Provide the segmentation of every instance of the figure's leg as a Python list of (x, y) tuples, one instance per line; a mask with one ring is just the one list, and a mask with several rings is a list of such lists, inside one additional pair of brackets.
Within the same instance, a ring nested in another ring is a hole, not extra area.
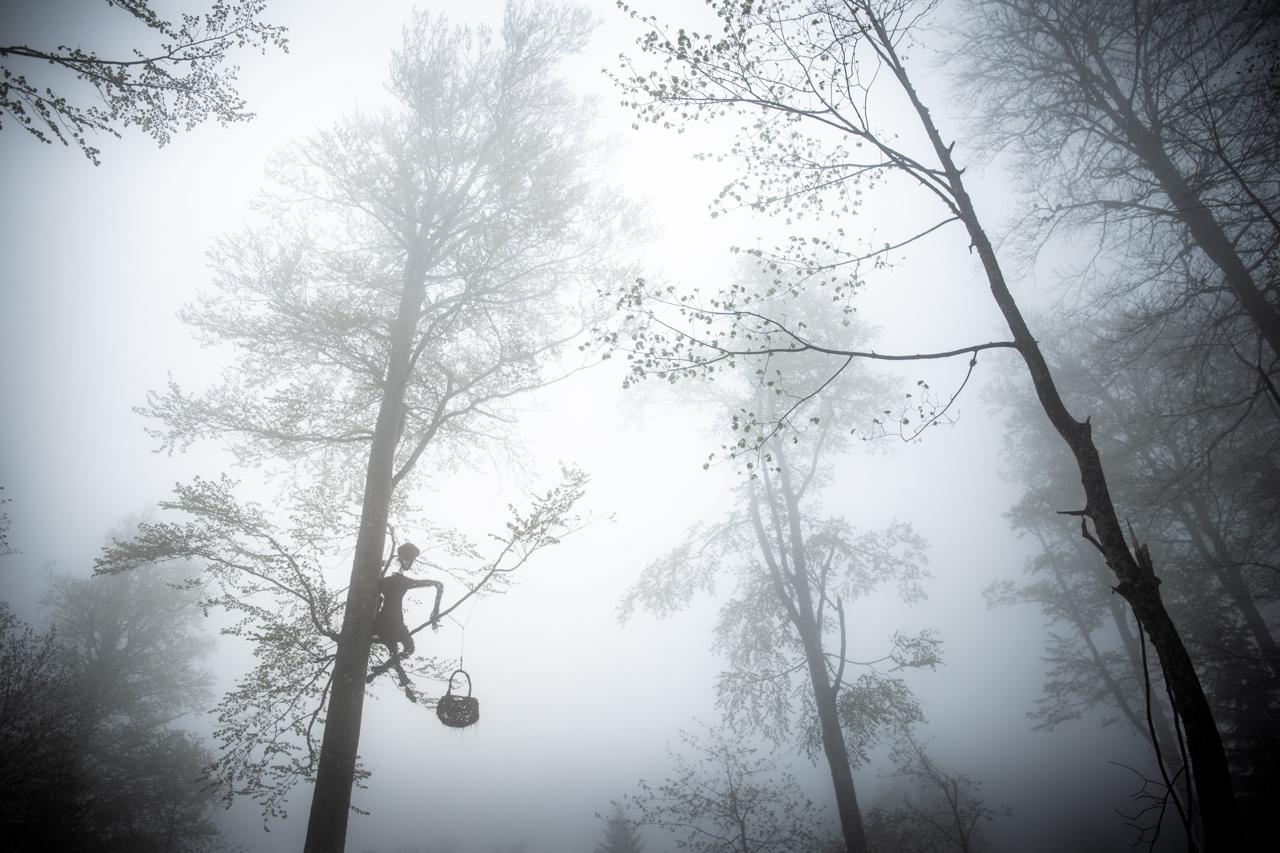
[(415, 645), (411, 634), (406, 626), (402, 624), (397, 638), (403, 647), (403, 656), (413, 655), (415, 649)]
[(400, 685), (407, 698), (412, 702), (417, 703), (419, 700), (413, 688), (412, 682), (401, 663), (402, 655), (394, 655), (391, 660)]

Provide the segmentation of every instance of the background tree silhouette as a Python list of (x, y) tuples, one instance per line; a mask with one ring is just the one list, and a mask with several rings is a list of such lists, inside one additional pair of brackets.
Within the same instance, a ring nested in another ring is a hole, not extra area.
[(700, 853), (827, 853), (832, 842), (821, 809), (805, 796), (793, 776), (778, 768), (775, 756), (765, 754), (743, 742), (731, 726), (725, 725), (698, 735), (681, 731), (681, 748), (669, 751), (674, 763), (672, 775), (657, 785), (640, 780), (638, 793), (624, 798), (620, 805), (639, 826), (652, 826), (673, 833), (677, 849)]
[[(881, 530), (856, 531), (844, 518), (823, 515), (822, 497), (833, 485), (833, 458), (849, 444), (849, 425), (875, 406), (882, 385), (856, 369), (844, 372), (824, 386), (826, 358), (809, 353), (782, 362), (744, 357), (734, 373), (721, 375), (713, 391), (732, 426), (727, 448), (731, 454), (752, 447), (737, 494), (738, 508), (724, 520), (700, 522), (682, 545), (649, 566), (621, 604), (624, 621), (637, 606), (664, 616), (689, 605), (698, 594), (714, 591), (717, 579), (728, 575), (735, 586), (722, 602), (715, 644), (730, 664), (718, 679), (719, 703), (727, 718), (778, 743), (795, 742), (813, 757), (823, 756), (829, 769), (847, 851), (865, 850), (862, 815), (852, 773), (886, 732), (922, 716), (901, 672), (937, 665), (940, 645), (932, 631), (896, 631), (876, 648), (850, 647), (858, 599), (871, 597), (883, 587), (895, 589), (904, 604), (924, 598), (925, 542), (906, 524), (892, 524)], [(816, 330), (829, 328), (826, 306), (805, 296), (770, 305), (765, 311), (786, 311), (791, 322)], [(777, 424), (818, 386), (824, 393), (806, 411), (808, 427), (777, 434), (757, 424)]]
[(613, 813), (606, 818), (604, 837), (594, 848), (594, 853), (642, 853), (644, 845), (634, 825), (620, 805), (615, 805)]
[(202, 708), (211, 677), (203, 661), (211, 645), (200, 624), (189, 569), (172, 565), (145, 568), (125, 575), (82, 579), (53, 575), (45, 599), (55, 627), (41, 637), (4, 611), (3, 707), (5, 770), (0, 789), (6, 808), (5, 836), (19, 849), (38, 839), (45, 850), (200, 851), (224, 849), (224, 840), (212, 817), (218, 794), (204, 778), (211, 755), (199, 738), (181, 726), (184, 718)]
[(76, 749), (81, 709), (81, 695), (74, 658), (58, 645), (53, 632), (39, 634), (16, 618), (6, 602), (0, 602), (0, 715), (0, 840), (7, 849), (19, 849), (35, 838), (52, 850), (72, 849), (80, 842), (86, 823), (83, 803), (86, 793)]

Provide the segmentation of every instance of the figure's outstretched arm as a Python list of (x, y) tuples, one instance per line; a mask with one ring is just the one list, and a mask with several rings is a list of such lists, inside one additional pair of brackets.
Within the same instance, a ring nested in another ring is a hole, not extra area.
[(410, 580), (410, 588), (434, 587), (435, 591), (434, 602), (431, 616), (427, 624), (431, 625), (434, 630), (438, 630), (438, 623), (442, 601), (443, 591), (443, 583), (433, 580)]

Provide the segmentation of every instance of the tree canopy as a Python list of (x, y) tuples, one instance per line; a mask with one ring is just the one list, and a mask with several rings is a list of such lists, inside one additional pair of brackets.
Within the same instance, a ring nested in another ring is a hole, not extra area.
[(190, 585), (191, 573), (172, 565), (150, 567), (120, 576), (83, 579), (54, 576), (45, 598), (54, 627), (42, 636), (21, 625), (4, 606), (0, 613), (5, 653), (0, 663), (3, 776), (0, 780), (0, 799), (4, 804), (3, 837), (15, 848), (38, 842), (50, 850), (155, 851), (209, 851), (225, 849), (224, 840), (212, 817), (218, 794), (203, 780), (211, 756), (200, 739), (182, 726), (185, 716), (201, 710), (211, 679), (203, 661), (210, 647)]

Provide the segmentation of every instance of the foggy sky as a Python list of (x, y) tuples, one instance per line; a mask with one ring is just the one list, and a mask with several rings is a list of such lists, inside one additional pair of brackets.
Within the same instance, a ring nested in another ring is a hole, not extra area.
[[(730, 465), (701, 470), (706, 454), (718, 448), (711, 415), (653, 390), (623, 393), (616, 361), (530, 398), (520, 429), (530, 474), (462, 469), (419, 497), (422, 506), (477, 533), (498, 525), (510, 496), (564, 459), (592, 473), (586, 506), (598, 521), (540, 556), (507, 595), (482, 601), (466, 622), (465, 657), (484, 716), (477, 728), (450, 732), (383, 683), (366, 709), (361, 752), (374, 776), (353, 800), (373, 814), (353, 817), (347, 849), (388, 851), (449, 841), (482, 852), (527, 839), (531, 851), (589, 850), (600, 839), (602, 814), (640, 778), (661, 779), (679, 729), (715, 720), (713, 679), (722, 666), (709, 651), (716, 602), (707, 599), (666, 622), (642, 614), (619, 628), (616, 603), (645, 565), (681, 541), (689, 525), (724, 514), (736, 476)], [(104, 164), (94, 169), (75, 149), (40, 145), (13, 126), (0, 131), (4, 257), (0, 304), (0, 397), (8, 414), (0, 423), (0, 474), (18, 555), (0, 558), (0, 596), (37, 623), (46, 569), (85, 576), (106, 534), (124, 518), (168, 497), (174, 482), (221, 472), (231, 460), (212, 444), (173, 457), (157, 454), (134, 408), (172, 376), (196, 386), (217, 376), (218, 355), (199, 349), (174, 313), (207, 283), (204, 249), (246, 220), (271, 153), (359, 105), (375, 105), (408, 3), (272, 2), (268, 18), (289, 27), (290, 54), (239, 55), (241, 92), (258, 115), (250, 124), (183, 132), (164, 148), (127, 129), (122, 140), (95, 138)], [(850, 615), (867, 631), (937, 627), (944, 641), (944, 668), (910, 677), (930, 721), (925, 733), (943, 765), (982, 781), (988, 801), (1012, 806), (1015, 815), (990, 831), (995, 839), (1031, 839), (1094, 828), (1112, 843), (1125, 837), (1110, 809), (1132, 781), (1107, 760), (1138, 744), (1085, 718), (1052, 734), (1031, 733), (1026, 715), (1040, 689), (1042, 617), (1031, 608), (988, 610), (980, 592), (993, 578), (1018, 576), (1032, 545), (1014, 538), (1002, 516), (1020, 491), (1001, 477), (1001, 426), (976, 392), (959, 403), (959, 422), (912, 446), (853, 448), (825, 509), (863, 528), (910, 520), (931, 545), (931, 600), (907, 611), (865, 608)], [(726, 145), (729, 128), (696, 128), (681, 136), (648, 128), (637, 133), (599, 69), (632, 48), (633, 27), (600, 1), (601, 26), (570, 70), (577, 85), (600, 95), (599, 134), (614, 138), (616, 180), (625, 194), (645, 203), (653, 239), (641, 252), (646, 267), (673, 281), (713, 279), (732, 269), (731, 243), (751, 244), (771, 223), (749, 215), (711, 220), (706, 207), (725, 176), (691, 154)], [(902, 284), (878, 283), (859, 303), (884, 350), (939, 349), (991, 338), (999, 326), (962, 235), (954, 231), (894, 270)], [(299, 789), (288, 818), (263, 833), (254, 803), (238, 803), (225, 820), (235, 839), (261, 852), (300, 847), (310, 791)], [(39, 35), (57, 31), (76, 14), (66, 2), (44, 6), (43, 17), (6, 14), (3, 25)], [(501, 0), (426, 3), (460, 21), (498, 22)], [(849, 227), (882, 236), (914, 213), (890, 200)], [(249, 666), (244, 650), (228, 644), (213, 662), (224, 687)], [(429, 653), (455, 657), (463, 648), (463, 631), (451, 624), (421, 644)], [(991, 169), (979, 202), (996, 222), (1003, 198), (999, 171)], [(862, 800), (874, 803), (877, 767), (857, 770)], [(825, 766), (807, 771), (817, 798), (829, 800)], [(643, 8), (678, 14), (688, 2), (646, 2)], [(994, 357), (984, 360), (979, 380), (994, 376)], [(958, 379), (961, 366), (943, 367), (938, 377)], [(1036, 282), (1022, 282), (1018, 293), (1032, 299)]]

